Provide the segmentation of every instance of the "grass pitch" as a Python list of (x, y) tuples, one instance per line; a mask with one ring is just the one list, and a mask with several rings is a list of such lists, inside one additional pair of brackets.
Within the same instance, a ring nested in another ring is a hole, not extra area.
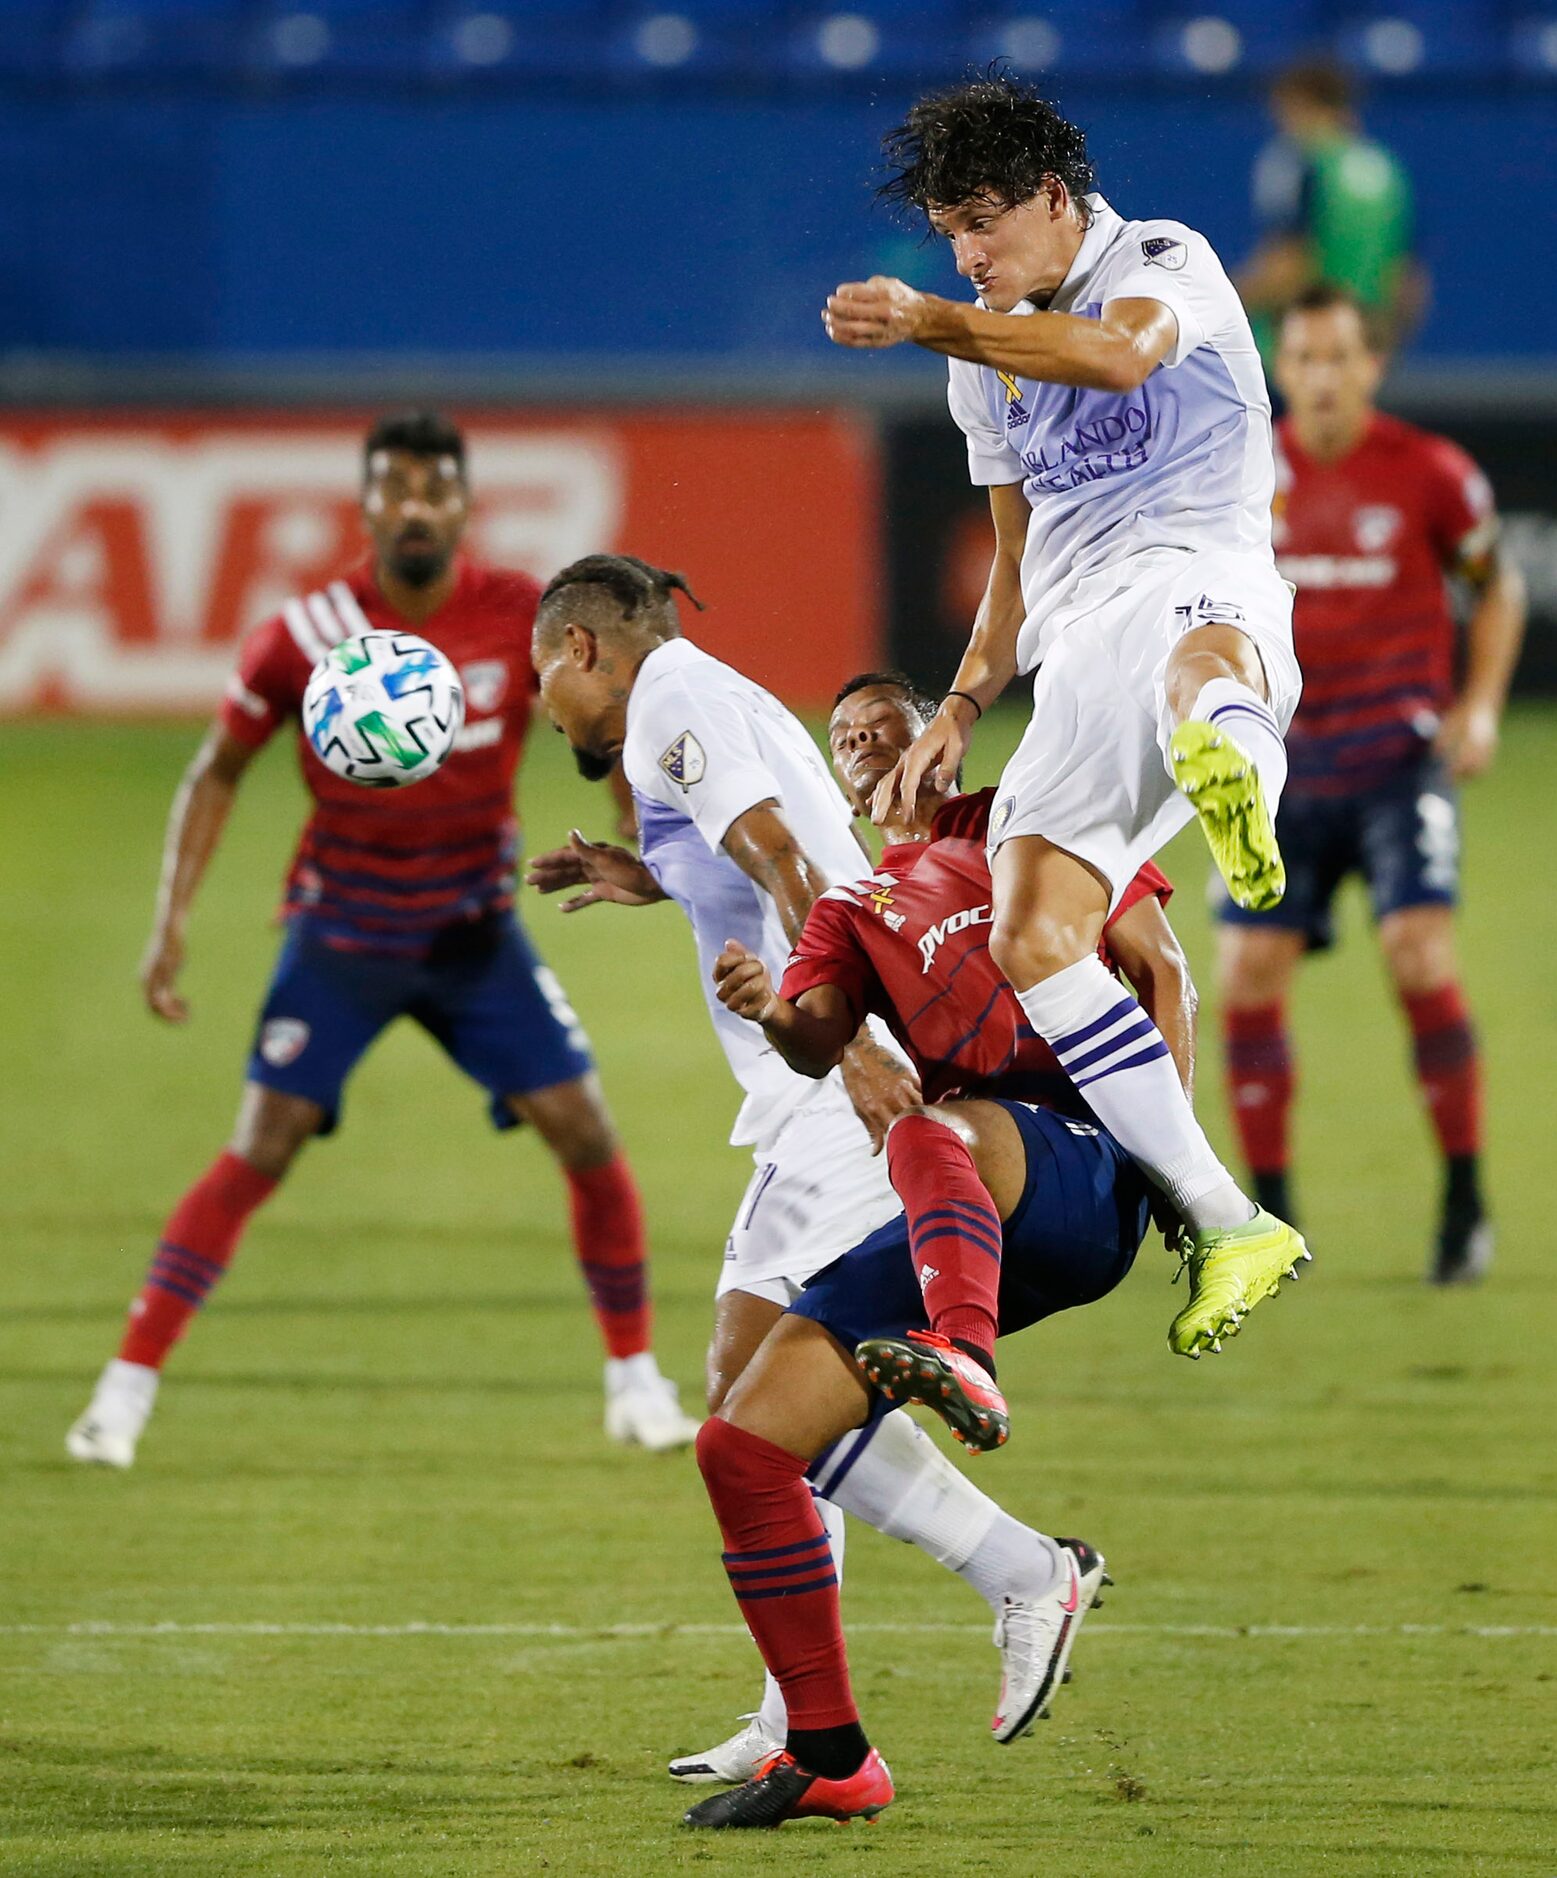
[[(917, 1553), (855, 1530), (843, 1602), (866, 1721), (898, 1775), (900, 1801), (874, 1830), (807, 1826), (729, 1841), (683, 1834), (665, 1757), (721, 1737), (756, 1699), (757, 1667), (718, 1567), (716, 1534), (691, 1459), (615, 1451), (599, 1435), (599, 1356), (568, 1246), (558, 1182), (535, 1140), (492, 1135), (478, 1095), (409, 1027), (388, 1037), (352, 1085), (340, 1136), (309, 1151), (180, 1353), (132, 1474), (82, 1471), (61, 1450), (173, 1199), (224, 1140), (253, 1013), (276, 942), (266, 922), (300, 805), (289, 753), (275, 750), (253, 775), (195, 922), (187, 981), (195, 1022), (175, 1033), (140, 1012), (134, 984), (166, 806), (192, 729), (5, 726), (0, 761), (4, 1309), (0, 1317), (0, 1869), (9, 1874), (643, 1874), (695, 1870), (972, 1874), (1550, 1874), (1557, 1870), (1557, 1544), (1551, 1152), (1551, 715), (1517, 715), (1498, 771), (1468, 802), (1467, 977), (1488, 1046), (1499, 1264), (1482, 1290), (1442, 1295), (1421, 1285), (1437, 1179), (1360, 904), (1349, 903), (1346, 946), (1303, 980), (1302, 1199), (1317, 1262), (1219, 1359), (1192, 1365), (1168, 1356), (1169, 1261), (1150, 1246), (1120, 1294), (1004, 1346), (1015, 1435), (978, 1475), (1019, 1514), (1104, 1546), (1120, 1585), (1077, 1648), (1077, 1681), (1036, 1736), (1002, 1751), (986, 1734), (997, 1671), (982, 1604)], [(673, 908), (561, 915), (536, 903), (527, 917), (587, 1021), (651, 1210), (662, 1362), (693, 1389), (722, 1240), (746, 1170), (724, 1141), (735, 1100), (699, 1005), (689, 940)], [(605, 820), (553, 737), (537, 736), (524, 787), (532, 847)], [(1193, 830), (1171, 855), (1180, 927), (1205, 978), (1204, 857)], [(1221, 1129), (1210, 997), (1201, 1107)], [(981, 734), (981, 775), (1016, 734), (1010, 718)]]

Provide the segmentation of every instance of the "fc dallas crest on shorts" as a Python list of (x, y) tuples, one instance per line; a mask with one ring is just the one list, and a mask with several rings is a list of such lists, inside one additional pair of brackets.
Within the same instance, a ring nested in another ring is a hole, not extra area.
[(278, 1068), (285, 1067), (296, 1061), (308, 1044), (311, 1033), (310, 1027), (305, 1021), (289, 1018), (269, 1019), (262, 1028), (259, 1045), (259, 1054), (267, 1064)]

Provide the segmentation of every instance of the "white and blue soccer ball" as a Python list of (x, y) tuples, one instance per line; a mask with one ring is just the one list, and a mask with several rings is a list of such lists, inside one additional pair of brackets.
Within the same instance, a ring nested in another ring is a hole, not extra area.
[(431, 776), (450, 755), (464, 721), (465, 700), (458, 673), (446, 656), (423, 638), (408, 632), (372, 631), (337, 643), (313, 669), (302, 703), (302, 728), (314, 753), (335, 775), (368, 788), (403, 787)]

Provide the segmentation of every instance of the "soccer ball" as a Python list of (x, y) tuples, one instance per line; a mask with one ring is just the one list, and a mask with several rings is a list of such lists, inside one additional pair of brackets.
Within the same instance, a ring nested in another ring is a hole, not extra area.
[(338, 776), (366, 787), (387, 788), (409, 785), (434, 774), (451, 752), (464, 721), (464, 694), (457, 672), (445, 655), (421, 637), (407, 632), (374, 631), (340, 641), (315, 667), (305, 691), (301, 712), (303, 732), (317, 757)]

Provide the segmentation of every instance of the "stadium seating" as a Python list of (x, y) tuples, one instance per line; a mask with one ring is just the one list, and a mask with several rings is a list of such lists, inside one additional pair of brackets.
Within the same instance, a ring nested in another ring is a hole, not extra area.
[(384, 81), (454, 85), (564, 81), (575, 87), (617, 88), (727, 81), (822, 93), (950, 75), (1000, 59), (1022, 72), (1204, 90), (1207, 83), (1249, 84), (1296, 58), (1329, 51), (1381, 88), (1439, 82), (1557, 82), (1557, 0), (1129, 0), (477, 0), (0, 0), (0, 80), (95, 86), (151, 78), (195, 84)]

